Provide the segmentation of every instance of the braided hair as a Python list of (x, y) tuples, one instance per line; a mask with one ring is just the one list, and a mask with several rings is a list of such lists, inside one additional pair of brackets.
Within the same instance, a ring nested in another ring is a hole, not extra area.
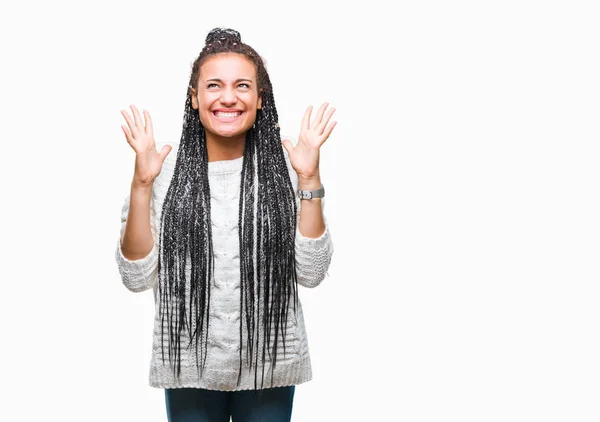
[[(254, 125), (246, 133), (241, 179), (239, 207), (240, 289), (239, 365), (238, 386), (242, 375), (242, 363), (244, 356), (257, 386), (259, 360), (262, 367), (261, 386), (263, 385), (267, 355), (272, 361), (271, 383), (277, 360), (278, 344), (282, 341), (284, 354), (289, 307), (297, 307), (297, 285), (294, 248), (297, 213), (297, 206), (283, 151), (271, 81), (261, 57), (253, 48), (241, 42), (240, 34), (236, 30), (215, 28), (207, 35), (205, 45), (193, 64), (185, 104), (182, 134), (173, 176), (164, 201), (161, 220), (159, 262), (159, 313), (161, 321), (161, 345), (163, 365), (165, 361), (165, 351), (176, 377), (180, 376), (182, 341), (189, 348), (195, 343), (196, 366), (200, 377), (206, 361), (209, 326), (211, 284), (214, 270), (206, 133), (197, 112), (192, 105), (193, 91), (197, 90), (200, 68), (209, 57), (223, 53), (238, 53), (249, 59), (255, 66), (259, 92), (262, 98), (262, 107), (258, 109)], [(247, 335), (243, 338), (244, 327)]]

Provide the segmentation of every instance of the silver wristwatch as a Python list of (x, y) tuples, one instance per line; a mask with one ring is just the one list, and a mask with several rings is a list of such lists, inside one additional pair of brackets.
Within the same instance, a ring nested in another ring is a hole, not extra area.
[(318, 189), (314, 190), (298, 190), (298, 197), (302, 200), (304, 199), (309, 200), (315, 198), (320, 198), (324, 197), (325, 191), (323, 185)]

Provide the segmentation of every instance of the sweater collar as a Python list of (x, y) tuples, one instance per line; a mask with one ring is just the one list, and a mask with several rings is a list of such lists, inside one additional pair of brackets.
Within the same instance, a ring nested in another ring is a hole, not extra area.
[(243, 163), (243, 156), (232, 160), (224, 160), (208, 162), (208, 175), (217, 174), (230, 174), (235, 173), (241, 171)]

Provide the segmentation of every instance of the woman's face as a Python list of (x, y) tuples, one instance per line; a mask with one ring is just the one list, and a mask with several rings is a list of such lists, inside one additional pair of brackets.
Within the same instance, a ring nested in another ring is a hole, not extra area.
[(207, 133), (220, 137), (227, 138), (243, 135), (255, 122), (257, 110), (261, 108), (261, 99), (258, 92), (256, 70), (254, 64), (243, 55), (235, 53), (221, 53), (207, 59), (200, 68), (197, 91), (193, 93), (192, 104), (194, 109), (199, 110), (200, 119)]

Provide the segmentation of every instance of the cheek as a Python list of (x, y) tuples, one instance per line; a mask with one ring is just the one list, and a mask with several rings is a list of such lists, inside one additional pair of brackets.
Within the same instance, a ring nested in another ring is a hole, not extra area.
[(212, 104), (220, 98), (220, 94), (217, 93), (205, 92), (198, 95), (197, 100), (200, 108), (210, 108)]
[(247, 111), (248, 120), (253, 123), (255, 122), (257, 115), (257, 110), (254, 108), (252, 108)]

